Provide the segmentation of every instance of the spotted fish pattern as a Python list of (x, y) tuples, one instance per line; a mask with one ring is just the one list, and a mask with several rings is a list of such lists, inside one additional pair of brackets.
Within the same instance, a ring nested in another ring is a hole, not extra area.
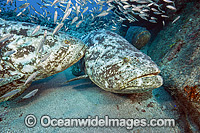
[[(0, 83), (0, 102), (5, 101), (16, 95), (13, 95), (6, 97), (1, 97), (2, 96), (16, 89), (22, 89), (17, 95), (21, 94), (31, 83), (25, 84), (25, 82), (32, 73), (38, 72), (37, 76), (31, 81), (33, 81), (45, 78), (62, 71), (66, 69), (71, 66), (83, 57), (85, 52), (86, 47), (84, 43), (80, 40), (76, 38), (66, 34), (62, 32), (57, 32), (53, 37), (52, 35), (53, 29), (41, 26), (39, 30), (36, 34), (32, 35), (32, 33), (38, 25), (28, 23), (11, 21), (7, 21), (0, 19), (0, 39), (9, 34), (13, 35), (13, 37), (3, 42), (0, 42), (0, 79), (1, 79)], [(41, 42), (44, 37), (44, 33), (45, 29), (47, 31), (44, 42), (42, 46), (42, 52), (38, 53), (37, 50)]]
[(89, 47), (86, 51), (84, 59), (85, 65), (85, 72), (94, 83), (104, 90), (116, 93), (134, 93), (147, 91), (156, 88), (160, 87), (163, 83), (162, 77), (158, 75), (160, 71), (158, 67), (151, 59), (151, 58), (137, 49), (121, 36), (113, 32), (106, 30), (95, 30), (97, 31), (92, 31), (86, 35), (82, 37), (83, 42)]

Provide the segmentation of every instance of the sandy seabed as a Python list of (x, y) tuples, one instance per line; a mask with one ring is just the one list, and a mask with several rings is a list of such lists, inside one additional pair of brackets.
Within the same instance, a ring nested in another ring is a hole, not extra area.
[[(94, 84), (88, 79), (85, 79), (68, 83), (68, 84), (63, 85), (64, 82), (74, 77), (71, 73), (71, 68), (69, 68), (62, 72), (42, 80), (33, 82), (31, 86), (19, 97), (13, 100), (1, 103), (0, 106), (0, 119), (1, 117), (0, 126), (1, 132), (68, 132), (72, 133), (81, 132), (148, 132), (178, 132), (180, 131), (178, 126), (172, 127), (133, 127), (133, 129), (129, 130), (124, 127), (50, 127), (42, 127), (40, 123), (40, 118), (44, 115), (48, 115), (52, 118), (62, 119), (69, 118), (86, 118), (90, 115), (92, 117), (99, 116), (99, 118), (103, 118), (107, 115), (110, 118), (125, 118), (140, 119), (144, 118), (148, 120), (153, 118), (157, 119), (162, 118), (169, 118), (177, 120), (179, 116), (176, 110), (176, 106), (172, 99), (166, 91), (162, 88), (154, 89), (152, 93), (148, 92), (140, 94), (123, 95), (107, 92), (101, 89)], [(34, 127), (30, 128), (26, 126), (24, 122), (25, 118), (28, 114), (33, 114), (38, 119), (37, 123)], [(21, 100), (22, 97), (34, 89), (39, 89), (35, 96), (25, 100)]]

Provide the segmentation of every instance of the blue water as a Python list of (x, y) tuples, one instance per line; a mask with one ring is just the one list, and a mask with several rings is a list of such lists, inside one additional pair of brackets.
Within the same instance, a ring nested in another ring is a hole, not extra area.
[[(82, 26), (82, 29), (79, 29), (78, 32), (86, 32), (97, 29), (101, 29), (103, 28), (109, 30), (111, 30), (117, 33), (122, 33), (119, 35), (125, 36), (122, 32), (127, 30), (127, 27), (132, 26), (140, 26), (145, 27), (149, 30), (155, 33), (159, 32), (163, 26), (163, 20), (166, 20), (166, 25), (167, 23), (167, 19), (163, 18), (162, 19), (160, 15), (156, 15), (151, 11), (145, 13), (149, 16), (145, 18), (149, 20), (142, 19), (139, 15), (138, 12), (136, 14), (132, 15), (127, 15), (127, 13), (123, 14), (124, 12), (120, 13), (120, 8), (117, 8), (120, 6), (114, 6), (116, 7), (112, 10), (110, 10), (108, 15), (101, 17), (95, 17), (103, 11), (107, 10), (110, 6), (105, 2), (102, 6), (94, 1), (99, 1), (97, 0), (90, 0), (91, 2), (87, 1), (85, 5), (76, 3), (76, 0), (72, 0), (74, 7), (71, 5), (70, 8), (73, 8), (72, 11), (69, 17), (64, 22), (64, 26), (66, 30), (67, 26), (70, 30), (77, 31), (76, 24), (81, 20), (82, 20), (81, 12), (83, 12), (84, 8), (89, 7), (87, 11), (83, 14), (84, 18), (82, 23), (79, 28)], [(46, 26), (53, 28), (55, 28), (56, 24), (54, 24), (54, 14), (56, 10), (58, 13), (57, 23), (60, 23), (64, 14), (66, 7), (61, 7), (59, 3), (59, 2), (52, 6), (41, 7), (41, 5), (45, 5), (44, 0), (27, 0), (27, 3), (31, 3), (30, 4), (26, 9), (26, 11), (22, 13), (23, 14), (17, 17), (17, 14), (24, 10), (23, 9), (15, 8), (20, 6), (25, 3), (26, 3), (26, 1), (22, 1), (14, 0), (12, 4), (10, 2), (7, 6), (5, 1), (0, 2), (1, 14), (0, 12), (2, 18), (8, 20), (22, 21), (29, 22)], [(74, 8), (76, 4), (81, 7), (80, 11), (78, 15), (79, 18), (78, 21), (71, 25), (70, 24), (73, 18), (77, 16), (76, 14), (76, 10)], [(166, 9), (165, 4), (161, 4), (160, 3), (160, 7), (163, 12), (170, 9)], [(151, 17), (157, 18), (157, 23), (153, 23), (148, 21), (152, 18)], [(35, 8), (37, 12), (41, 13), (44, 17), (42, 17), (36, 13), (35, 12), (31, 7), (31, 6)], [(141, 2), (139, 4), (132, 2), (134, 3), (128, 2), (131, 4), (138, 6), (142, 6)], [(130, 16), (134, 17), (136, 21), (134, 22), (130, 21)], [(156, 8), (158, 11), (158, 7), (154, 6), (151, 6), (151, 8)], [(46, 12), (50, 13), (46, 17)], [(124, 20), (125, 21), (121, 21), (121, 16)], [(62, 5), (67, 6), (67, 2), (66, 4), (62, 4)], [(116, 5), (116, 3), (112, 3), (112, 5)], [(114, 12), (114, 10), (119, 12), (119, 13)], [(102, 10), (98, 10), (102, 7)], [(94, 19), (92, 16), (93, 13)], [(127, 5), (125, 4), (123, 3), (123, 5)], [(50, 1), (53, 2), (53, 0)], [(123, 23), (124, 27), (122, 25)], [(60, 29), (63, 30), (65, 29)]]
[[(45, 8), (46, 10), (46, 11), (51, 13), (51, 15), (48, 15), (52, 20), (53, 21), (55, 9), (58, 13), (58, 19), (62, 18), (64, 14), (62, 10), (58, 7), (60, 7), (65, 11), (65, 8), (67, 7), (62, 7), (59, 4), (59, 2), (52, 6), (41, 7), (43, 6), (40, 6), (46, 4), (44, 3), (40, 0), (34, 0), (20, 1), (14, 0), (12, 5), (10, 1), (9, 4), (6, 4), (6, 0), (1, 2), (0, 1), (1, 5), (0, 8), (2, 13), (7, 12), (14, 11), (14, 9), (16, 13), (17, 14), (23, 10), (18, 8), (15, 10), (16, 8), (17, 7), (19, 7), (25, 3), (30, 3), (30, 4), (27, 8), (28, 11), (30, 7), (30, 12), (27, 16), (28, 17), (30, 17), (31, 13), (32, 15), (41, 16), (37, 14), (36, 14), (34, 10), (31, 7), (32, 5), (36, 10), (37, 11), (42, 14), (45, 13)], [(84, 14), (89, 14), (90, 12), (89, 10), (92, 10), (92, 8), (99, 8), (101, 7), (94, 2), (90, 3), (91, 2), (87, 2), (87, 4), (83, 7), (88, 7), (88, 9)], [(102, 11), (107, 9), (107, 5), (105, 2), (103, 5)], [(74, 6), (76, 5), (76, 1), (74, 0), (72, 0), (72, 2)], [(79, 17), (80, 15), (80, 14), (84, 9), (81, 8), (80, 10)], [(54, 1), (52, 0), (48, 0), (52, 2)], [(68, 4), (62, 4), (66, 6)], [(99, 12), (95, 11), (97, 12), (95, 13), (101, 13)], [(69, 7), (72, 8), (72, 5)], [(26, 10), (25, 13), (27, 12)], [(70, 15), (69, 18), (71, 17)], [(15, 3), (16, 1), (16, 5)], [(47, 19), (46, 21), (48, 21)]]

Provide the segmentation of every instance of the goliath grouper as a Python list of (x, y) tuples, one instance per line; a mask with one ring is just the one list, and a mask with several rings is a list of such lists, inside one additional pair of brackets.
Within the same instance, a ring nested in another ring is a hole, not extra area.
[(96, 30), (98, 31), (93, 31), (82, 37), (82, 39), (88, 47), (85, 54), (84, 60), (82, 64), (84, 64), (84, 71), (86, 75), (83, 75), (67, 81), (68, 82), (79, 79), (88, 77), (97, 85), (104, 90), (116, 93), (137, 93), (147, 91), (156, 88), (160, 87), (163, 83), (162, 77), (158, 75), (160, 71), (156, 64), (151, 60), (151, 58), (137, 49), (121, 36), (113, 32), (105, 30)]
[(0, 102), (5, 101), (9, 99), (22, 93), (31, 83), (33, 81), (45, 78), (57, 73), (63, 71), (75, 63), (82, 58), (85, 52), (86, 47), (82, 41), (64, 33), (59, 32), (52, 36), (53, 29), (28, 23), (17, 22), (11, 21), (7, 21), (0, 19)]

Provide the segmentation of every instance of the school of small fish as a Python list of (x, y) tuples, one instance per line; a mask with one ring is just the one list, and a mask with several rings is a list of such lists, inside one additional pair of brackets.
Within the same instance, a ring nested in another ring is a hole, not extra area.
[[(114, 25), (115, 26), (109, 26), (104, 23), (105, 28), (110, 28), (110, 30), (116, 30), (118, 26), (117, 27), (118, 22), (123, 27), (122, 22), (127, 20), (131, 23), (137, 21), (141, 19), (145, 20), (151, 23), (158, 23), (158, 18), (162, 18), (161, 22), (163, 23), (163, 26), (165, 26), (165, 18), (168, 18), (168, 15), (166, 14), (166, 10), (176, 11), (175, 2), (172, 0), (51, 0), (41, 0), (41, 2), (36, 2), (38, 6), (42, 9), (42, 12), (37, 10), (34, 6), (29, 3), (28, 0), (14, 0), (17, 1), (24, 1), (25, 3), (20, 5), (18, 8), (20, 10), (16, 16), (18, 17), (23, 16), (29, 15), (29, 17), (32, 23), (37, 23), (37, 19), (38, 21), (40, 16), (47, 21), (50, 21), (53, 15), (53, 23), (56, 24), (55, 28), (55, 32), (53, 35), (59, 30), (63, 27), (68, 27), (71, 25), (75, 24), (78, 29), (82, 23), (88, 19), (90, 19), (90, 25), (96, 25), (93, 23), (102, 23), (99, 21), (94, 22), (95, 18), (104, 17), (109, 15), (107, 14), (111, 14), (115, 17), (107, 17), (107, 21), (111, 19)], [(6, 4), (13, 3), (13, 0), (7, 0)], [(50, 8), (54, 8), (55, 10), (54, 12), (50, 12)], [(26, 14), (27, 9), (29, 12), (29, 14)], [(68, 28), (65, 28), (67, 32)], [(18, 9), (16, 8), (15, 12)], [(93, 5), (91, 6), (88, 5)]]

